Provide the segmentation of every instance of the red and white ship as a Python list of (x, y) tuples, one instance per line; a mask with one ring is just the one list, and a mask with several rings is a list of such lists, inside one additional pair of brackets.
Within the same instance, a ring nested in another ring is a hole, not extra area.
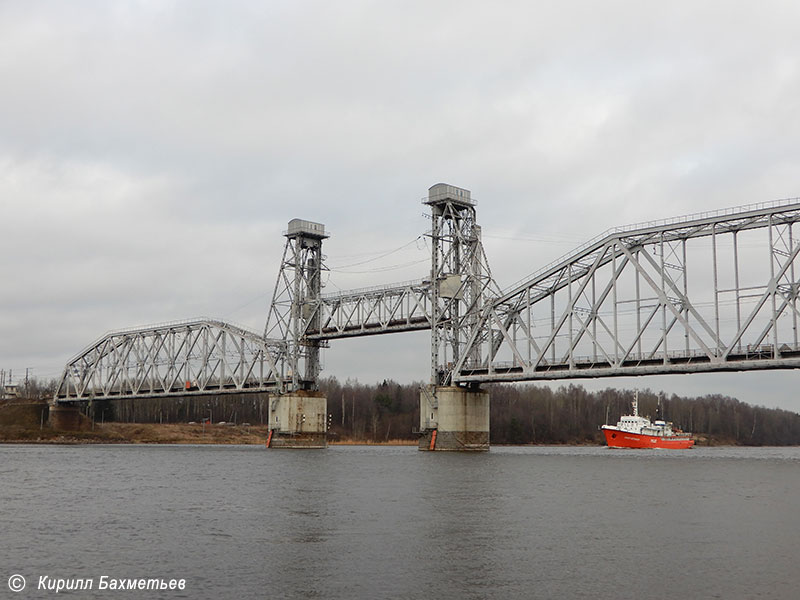
[(659, 419), (651, 423), (650, 419), (638, 415), (638, 391), (633, 398), (633, 414), (622, 416), (616, 426), (602, 425), (601, 428), (604, 432), (608, 447), (617, 448), (652, 448), (685, 449), (692, 447), (695, 443), (690, 433), (686, 433), (679, 430), (673, 430), (672, 423)]

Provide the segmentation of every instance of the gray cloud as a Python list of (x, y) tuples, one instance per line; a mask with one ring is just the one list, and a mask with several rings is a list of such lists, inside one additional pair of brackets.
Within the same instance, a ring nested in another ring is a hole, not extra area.
[[(493, 272), (505, 286), (608, 227), (800, 194), (797, 176), (799, 126), (800, 44), (794, 30), (800, 8), (783, 1), (744, 5), (716, 2), (649, 5), (619, 0), (601, 3), (576, 1), (540, 6), (525, 2), (259, 2), (3, 3), (0, 7), (0, 217), (0, 369), (33, 366), (40, 375), (55, 375), (67, 358), (108, 329), (203, 314), (231, 318), (260, 331), (278, 266), (286, 222), (296, 216), (324, 222), (334, 234), (325, 247), (334, 267), (359, 261), (343, 258), (398, 248), (417, 238), (428, 227), (419, 201), (429, 185), (444, 180), (474, 191)], [(327, 353), (328, 372), (344, 378), (413, 380), (427, 378), (427, 344), (418, 333), (393, 338), (335, 343)], [(425, 257), (425, 247), (413, 244), (380, 262), (332, 272), (327, 289), (360, 287), (424, 276), (425, 263), (387, 270)], [(774, 404), (798, 408), (785, 376), (763, 375)], [(732, 378), (685, 378), (687, 393), (723, 389)]]

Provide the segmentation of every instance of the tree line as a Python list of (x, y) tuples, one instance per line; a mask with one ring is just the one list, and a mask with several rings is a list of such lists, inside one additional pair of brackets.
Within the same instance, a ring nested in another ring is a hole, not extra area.
[[(634, 391), (609, 388), (598, 392), (590, 392), (580, 385), (562, 386), (556, 389), (531, 384), (519, 385), (499, 384), (486, 387), (490, 394), (490, 441), (494, 444), (556, 444), (601, 443), (605, 440), (598, 427), (603, 424), (615, 424), (622, 415), (631, 413)], [(718, 395), (689, 398), (672, 395), (661, 398), (661, 415), (679, 429), (690, 432), (711, 442), (745, 445), (800, 445), (800, 414), (789, 411), (749, 405), (734, 398)], [(323, 382), (333, 423), (332, 431), (344, 437), (377, 440), (392, 438), (413, 438), (411, 432), (419, 426), (419, 384), (403, 385), (389, 380), (375, 386), (349, 381), (342, 383), (331, 377)], [(638, 396), (640, 414), (655, 418), (660, 396), (651, 390), (640, 390)]]
[[(602, 441), (603, 437), (598, 429), (599, 424), (616, 424), (622, 414), (631, 414), (634, 391), (609, 388), (598, 392), (590, 392), (579, 385), (567, 385), (554, 390), (543, 386), (526, 385), (522, 386), (496, 386), (492, 388), (491, 413), (491, 438), (493, 443), (591, 443)], [(800, 445), (800, 414), (789, 411), (749, 405), (734, 398), (716, 394), (690, 398), (673, 395), (661, 398), (661, 416), (672, 423), (675, 428), (690, 432), (703, 441), (743, 445)], [(655, 420), (660, 395), (648, 389), (638, 392), (639, 413)]]
[[(580, 385), (568, 385), (553, 389), (532, 384), (499, 384), (485, 387), (490, 394), (490, 439), (492, 444), (555, 444), (602, 443), (600, 424), (615, 424), (622, 414), (630, 414), (634, 391), (610, 388), (592, 393)], [(360, 441), (385, 441), (391, 439), (415, 439), (419, 423), (419, 383), (403, 384), (388, 380), (371, 385), (352, 380), (340, 381), (332, 377), (321, 380), (320, 387), (327, 397), (331, 437)], [(745, 445), (800, 445), (800, 413), (749, 405), (734, 398), (718, 395), (687, 398), (672, 394), (662, 398), (662, 416), (676, 427), (712, 442)], [(269, 399), (266, 393), (152, 399), (98, 400), (84, 405), (84, 411), (97, 421), (112, 421), (154, 423), (201, 421), (244, 423), (266, 425), (269, 419)], [(659, 396), (652, 390), (639, 390), (639, 413), (655, 419)], [(38, 397), (52, 393), (55, 383), (32, 380), (31, 387)]]

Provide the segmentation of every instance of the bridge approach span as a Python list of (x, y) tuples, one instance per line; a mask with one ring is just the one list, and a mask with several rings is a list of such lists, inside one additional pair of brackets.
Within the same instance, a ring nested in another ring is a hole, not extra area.
[(88, 400), (94, 398), (117, 399), (228, 393), (248, 391), (268, 391), (278, 389), (283, 379), (280, 360), (286, 348), (283, 340), (268, 340), (246, 329), (223, 321), (206, 318), (189, 320), (111, 332), (84, 349), (67, 363), (55, 395), (56, 402), (61, 403)]

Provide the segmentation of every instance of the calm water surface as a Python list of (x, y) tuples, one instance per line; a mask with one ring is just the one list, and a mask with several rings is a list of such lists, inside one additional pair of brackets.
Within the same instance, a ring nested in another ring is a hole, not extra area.
[[(688, 451), (635, 451), (569, 447), (495, 448), (480, 455), (422, 453), (411, 447), (333, 447), (325, 451), (270, 451), (254, 446), (40, 446), (0, 445), (0, 598), (56, 597), (55, 593), (35, 589), (39, 576), (95, 579), (95, 589), (100, 576), (185, 578), (185, 591), (71, 592), (66, 597), (229, 598), (433, 598), (438, 599), (525, 598), (660, 599), (665, 598), (800, 599), (800, 569), (797, 565), (800, 532), (800, 449), (695, 448)], [(27, 577), (28, 588), (14, 595), (5, 583), (16, 572)]]

